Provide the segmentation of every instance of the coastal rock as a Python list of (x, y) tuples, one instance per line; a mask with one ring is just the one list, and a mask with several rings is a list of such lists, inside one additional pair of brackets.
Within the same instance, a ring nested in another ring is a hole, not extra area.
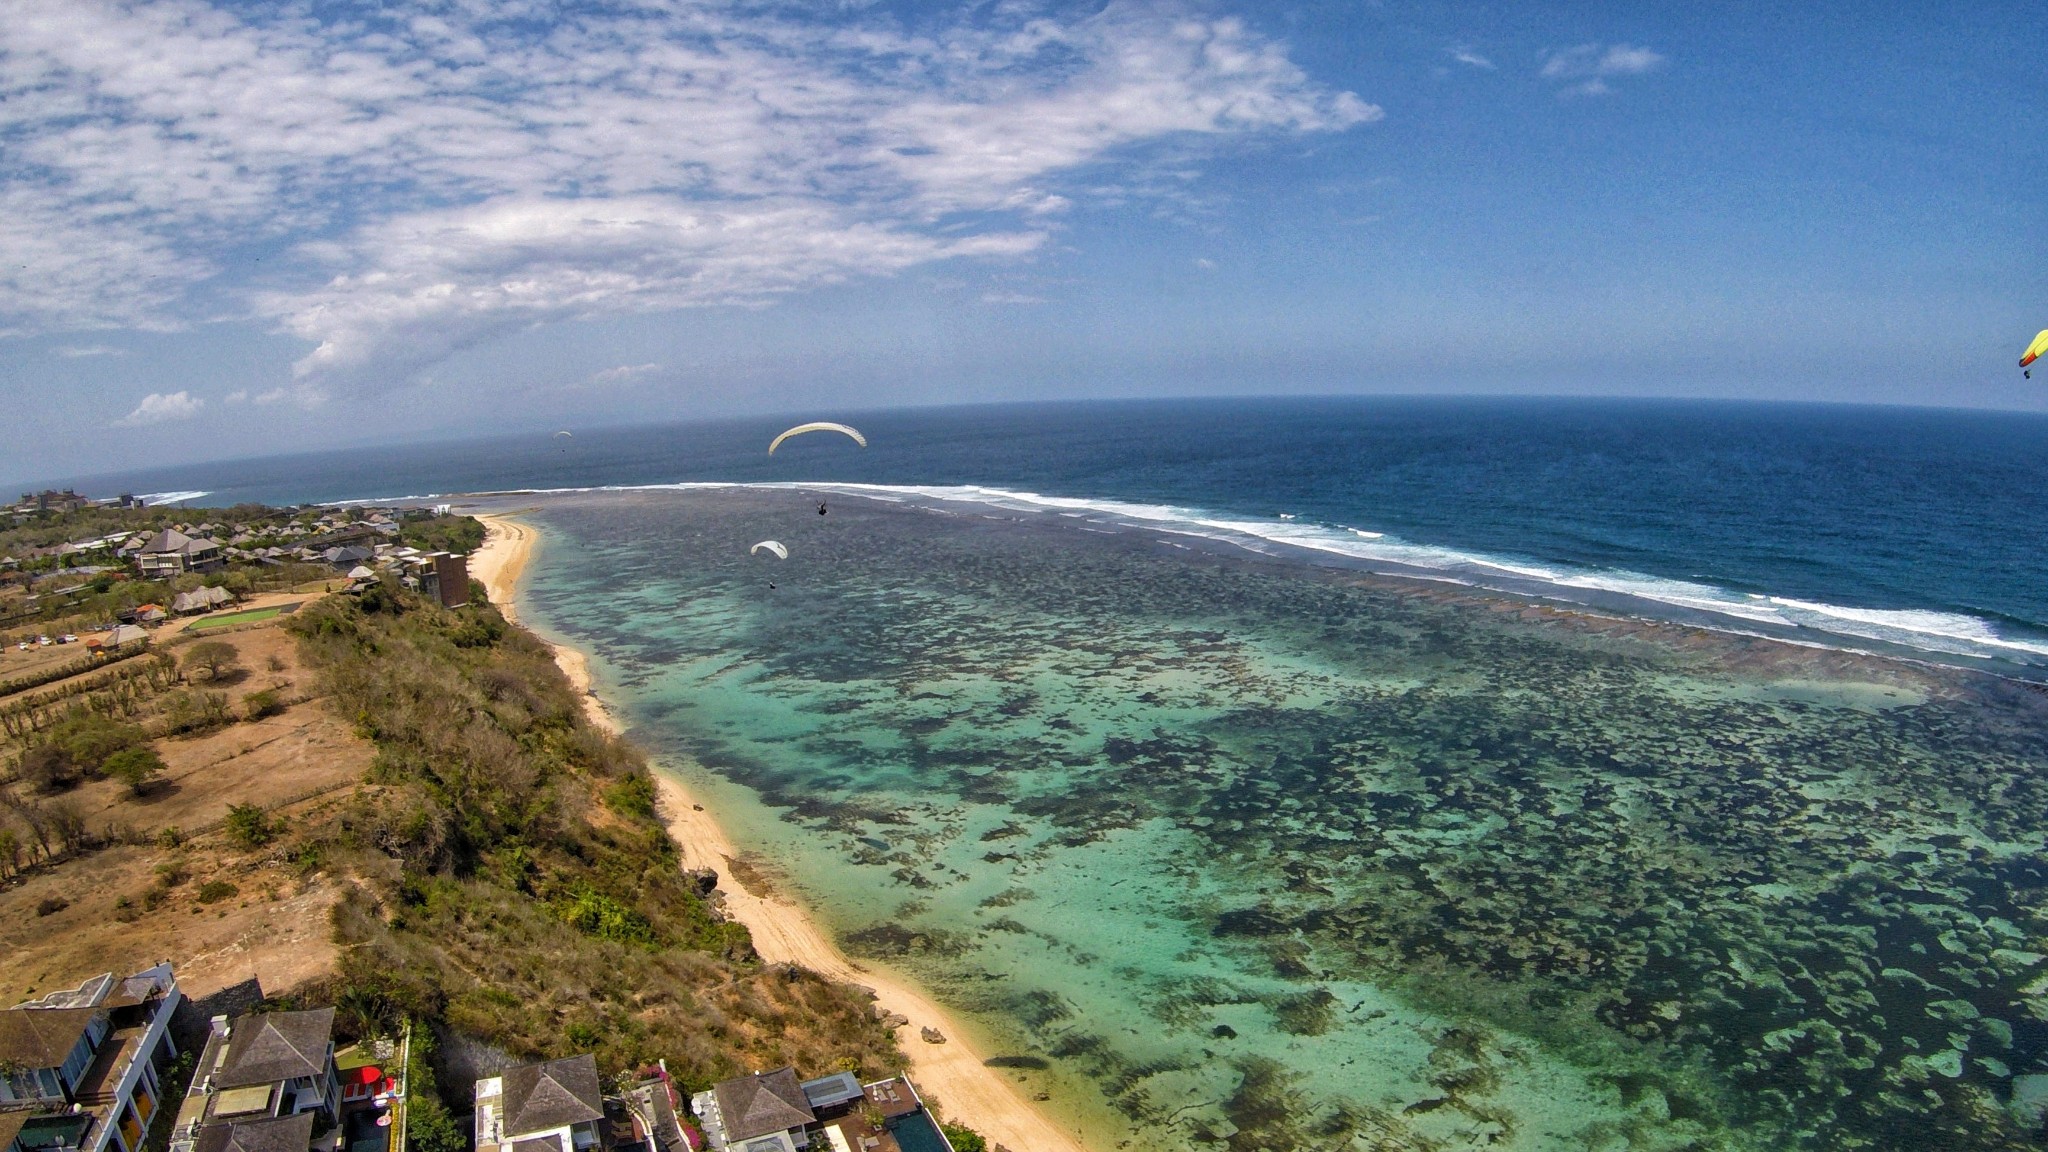
[(920, 1035), (923, 1041), (932, 1044), (943, 1044), (947, 1042), (945, 1037), (939, 1029), (930, 1026), (926, 1026), (921, 1029)]

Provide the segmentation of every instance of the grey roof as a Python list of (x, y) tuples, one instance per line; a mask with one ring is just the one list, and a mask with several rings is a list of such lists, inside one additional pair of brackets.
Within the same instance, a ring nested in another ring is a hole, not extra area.
[(328, 1049), (335, 1012), (330, 1008), (309, 1011), (283, 1012), (241, 1017), (233, 1022), (225, 1062), (212, 1080), (217, 1088), (230, 1088), (265, 1084), (296, 1077), (325, 1075), (328, 1064)]
[(815, 1115), (799, 1087), (793, 1066), (721, 1082), (714, 1088), (726, 1139), (731, 1142), (807, 1126), (815, 1120)]
[(599, 1119), (603, 1116), (602, 1091), (593, 1055), (585, 1054), (563, 1059), (514, 1067), (503, 1074), (502, 1130), (508, 1138)]
[(514, 1141), (511, 1146), (511, 1152), (561, 1152), (561, 1144), (559, 1138), (554, 1136), (537, 1136)]
[(56, 1068), (62, 1065), (100, 1009), (92, 1007), (70, 1008), (18, 1008), (0, 1012), (0, 1063), (11, 1063), (27, 1068)]
[(212, 1124), (200, 1129), (196, 1143), (196, 1152), (309, 1152), (314, 1132), (315, 1114), (309, 1111), (286, 1117)]
[(192, 543), (192, 539), (181, 532), (171, 529), (163, 529), (149, 539), (142, 549), (143, 553), (148, 554), (182, 552)]

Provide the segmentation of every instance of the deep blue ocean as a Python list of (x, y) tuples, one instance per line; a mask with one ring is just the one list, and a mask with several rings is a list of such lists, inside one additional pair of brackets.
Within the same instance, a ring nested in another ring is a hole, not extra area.
[[(182, 494), (201, 504), (367, 500), (469, 492), (706, 482), (881, 485), (922, 491), (868, 493), (1125, 521), (1307, 559), (1443, 579), (1787, 637), (1930, 654), (2039, 678), (2048, 660), (2048, 416), (1951, 410), (1719, 402), (1559, 399), (1342, 398), (1075, 403), (833, 413), (541, 434), (157, 469), (79, 481), (86, 492)], [(863, 429), (869, 448), (829, 433), (797, 438), (770, 458), (766, 443), (793, 419), (843, 419)]]

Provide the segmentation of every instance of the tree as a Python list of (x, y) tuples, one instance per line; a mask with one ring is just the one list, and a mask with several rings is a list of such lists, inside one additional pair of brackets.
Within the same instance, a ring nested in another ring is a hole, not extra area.
[(103, 765), (103, 772), (127, 785), (132, 795), (140, 796), (146, 793), (154, 780), (166, 770), (165, 762), (155, 750), (147, 746), (138, 746), (118, 752), (108, 758)]
[(123, 750), (145, 744), (147, 737), (139, 726), (118, 721), (81, 705), (70, 709), (49, 732), (48, 743), (62, 751), (76, 774), (92, 777), (100, 776), (109, 757)]
[(276, 831), (261, 807), (253, 804), (237, 804), (230, 808), (225, 819), (225, 830), (231, 839), (243, 848), (255, 848), (269, 842), (274, 836)]
[(62, 792), (76, 785), (79, 777), (78, 770), (67, 753), (55, 743), (43, 743), (27, 749), (21, 756), (15, 767), (17, 776), (40, 792), (47, 794)]
[(46, 810), (47, 816), (51, 830), (66, 851), (75, 851), (85, 846), (88, 840), (85, 817), (74, 801), (67, 799), (52, 803)]
[(207, 680), (216, 680), (238, 670), (239, 652), (234, 646), (223, 641), (202, 641), (192, 646), (187, 652), (183, 660), (183, 667), (188, 677), (196, 670), (205, 671)]
[(12, 828), (0, 828), (0, 879), (19, 871), (21, 846), (18, 835)]

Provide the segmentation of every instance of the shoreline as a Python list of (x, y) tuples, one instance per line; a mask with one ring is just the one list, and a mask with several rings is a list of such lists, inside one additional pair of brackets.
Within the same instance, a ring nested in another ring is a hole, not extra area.
[[(726, 914), (749, 928), (756, 951), (766, 963), (795, 963), (832, 980), (872, 989), (879, 1010), (907, 1019), (894, 1030), (920, 1091), (936, 1099), (949, 1119), (964, 1124), (1012, 1152), (1087, 1152), (1076, 1136), (1063, 1131), (984, 1060), (945, 1010), (905, 982), (848, 960), (807, 908), (777, 893), (751, 891), (734, 875), (741, 853), (715, 819), (673, 774), (654, 771), (661, 811), (688, 869), (711, 869), (719, 876)], [(487, 529), (486, 541), (469, 560), (470, 575), (486, 586), (490, 601), (517, 624), (516, 589), (540, 534), (532, 525), (506, 514), (473, 514)], [(543, 638), (583, 702), (591, 722), (617, 735), (625, 729), (595, 692), (586, 653)], [(945, 1043), (926, 1043), (920, 1035), (928, 1027), (945, 1036)]]

